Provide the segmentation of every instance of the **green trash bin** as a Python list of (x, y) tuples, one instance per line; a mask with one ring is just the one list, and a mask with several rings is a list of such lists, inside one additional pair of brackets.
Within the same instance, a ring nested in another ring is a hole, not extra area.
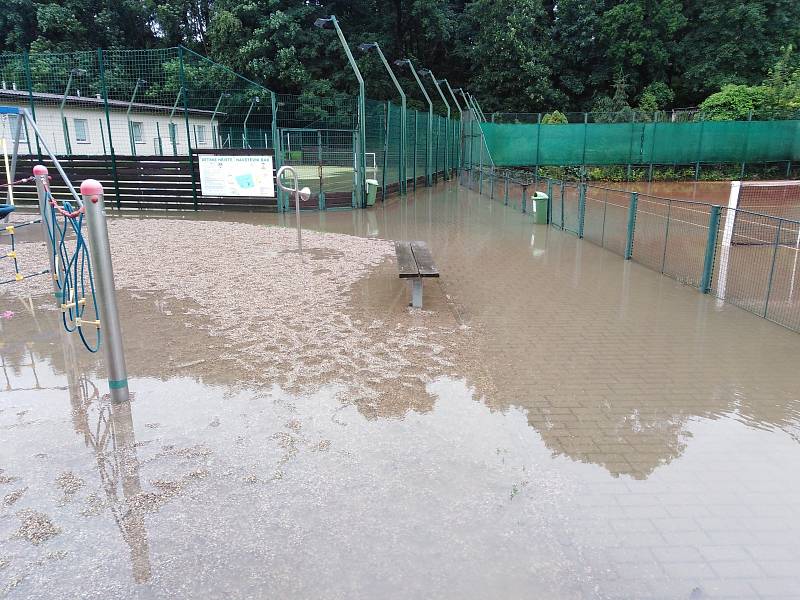
[(531, 212), (533, 216), (533, 222), (536, 224), (548, 224), (548, 210), (549, 198), (547, 194), (537, 191), (531, 198), (532, 203)]
[(373, 206), (376, 201), (377, 191), (379, 184), (377, 180), (373, 179), (366, 179), (366, 184), (367, 206)]

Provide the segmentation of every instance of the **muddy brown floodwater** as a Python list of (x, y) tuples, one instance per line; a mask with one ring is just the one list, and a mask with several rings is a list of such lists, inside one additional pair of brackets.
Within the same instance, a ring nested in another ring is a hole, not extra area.
[[(44, 278), (0, 289), (0, 595), (15, 598), (796, 598), (800, 581), (800, 405), (797, 370), (800, 336), (562, 232), (530, 223), (529, 217), (450, 182), (365, 211), (304, 213), (302, 254), (291, 214), (134, 214), (111, 219), (110, 231), (133, 401), (115, 406), (108, 401), (102, 361), (62, 332)], [(427, 240), (441, 271), (441, 280), (425, 282), (424, 310), (408, 309), (409, 291), (397, 277), (391, 239)], [(43, 246), (33, 234), (20, 242), (20, 255), (32, 271), (44, 264)], [(676, 190), (650, 191), (681, 198)]]

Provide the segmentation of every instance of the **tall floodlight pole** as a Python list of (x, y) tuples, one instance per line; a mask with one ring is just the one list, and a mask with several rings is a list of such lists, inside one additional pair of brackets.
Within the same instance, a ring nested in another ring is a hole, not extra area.
[(486, 122), (487, 120), (485, 114), (477, 100), (477, 98), (474, 98), (474, 101), (477, 108), (481, 116), (483, 121)]
[(64, 116), (64, 109), (67, 97), (68, 97), (74, 77), (78, 76), (82, 76), (86, 74), (86, 69), (74, 68), (70, 70), (67, 84), (61, 101), (59, 109), (65, 144), (66, 154), (71, 155), (71, 144), (69, 138), (69, 131), (67, 122)]
[(126, 114), (131, 152), (131, 156), (136, 156), (135, 143), (135, 138), (133, 133), (131, 120), (130, 116), (135, 99), (140, 87), (146, 83), (145, 79), (137, 78), (132, 95), (127, 108)]
[(219, 111), (220, 106), (224, 98), (230, 97), (230, 93), (224, 92), (220, 94), (220, 95), (213, 112), (210, 121), (210, 126), (213, 139), (213, 144), (214, 148), (218, 148), (218, 127), (216, 133), (214, 127), (215, 118)]
[(334, 29), (337, 34), (358, 82), (359, 87), (358, 110), (358, 147), (356, 153), (358, 164), (358, 171), (355, 184), (355, 204), (359, 207), (364, 207), (366, 203), (365, 191), (366, 185), (366, 132), (365, 121), (366, 117), (365, 98), (365, 83), (346, 40), (335, 16), (331, 15), (324, 18), (318, 18), (313, 25), (322, 29)]
[(250, 117), (255, 104), (260, 103), (260, 99), (258, 96), (254, 96), (251, 100), (248, 111), (245, 118), (243, 122), (242, 144), (242, 148), (250, 148), (248, 136), (247, 125), (248, 121)]
[(428, 117), (428, 126), (426, 156), (426, 183), (429, 187), (432, 183), (432, 140), (433, 118), (433, 104), (412, 63), (410, 59), (400, 59), (393, 62), (398, 66), (409, 66), (412, 74), (424, 96), (429, 106)]
[(473, 122), (477, 117), (475, 111), (470, 102), (469, 97), (463, 88), (457, 88), (455, 91), (460, 93), (464, 101), (465, 107), (468, 111), (470, 117), (469, 122), (469, 134), (464, 133), (465, 141), (465, 145), (468, 151), (466, 156), (464, 157), (467, 161), (470, 171), (473, 165), (472, 160), (473, 140), (472, 142), (473, 132)]
[(450, 156), (449, 147), (449, 132), (451, 113), (450, 106), (436, 78), (430, 69), (419, 69), (419, 74), (424, 76), (429, 75), (434, 84), (440, 97), (445, 105), (447, 113), (447, 127), (448, 131), (446, 135), (447, 141), (445, 145), (445, 154), (444, 158), (445, 174), (445, 179), (449, 179), (450, 175), (449, 154)]
[(476, 120), (480, 121), (482, 120), (479, 112), (478, 111), (477, 105), (474, 98), (468, 91), (467, 96), (469, 103), (471, 109), (474, 115)]
[(458, 140), (456, 160), (457, 171), (460, 171), (461, 167), (460, 152), (463, 121), (463, 112), (455, 94), (447, 79), (444, 79), (439, 82), (445, 84), (450, 94), (459, 113), (459, 129), (457, 138)]
[(401, 194), (406, 192), (407, 188), (406, 173), (406, 137), (407, 133), (406, 118), (406, 96), (384, 55), (378, 43), (378, 42), (359, 44), (359, 49), (364, 52), (375, 50), (378, 54), (394, 85), (399, 93), (401, 98), (401, 111), (400, 126), (401, 130), (400, 141), (400, 188)]

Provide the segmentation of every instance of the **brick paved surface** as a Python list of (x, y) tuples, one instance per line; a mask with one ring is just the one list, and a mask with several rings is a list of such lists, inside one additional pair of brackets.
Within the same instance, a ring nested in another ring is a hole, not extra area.
[(797, 372), (800, 336), (709, 297), (575, 237), (543, 226), (534, 226), (524, 216), (465, 189), (453, 187), (446, 192), (393, 203), (386, 210), (384, 236), (428, 239), (442, 271), (442, 287), (457, 303), (466, 322), (480, 330), (480, 352), (497, 387), (485, 401), (500, 411), (513, 406), (526, 408), (530, 425), (539, 433), (563, 471), (579, 484), (580, 496), (564, 503), (569, 523), (565, 543), (580, 547), (607, 565), (592, 595), (623, 598), (800, 597), (800, 385)]
[[(225, 364), (194, 365), (198, 350), (218, 341), (181, 330), (193, 311), (172, 320), (173, 306), (133, 295), (122, 299), (137, 399), (116, 426), (137, 449), (140, 463), (126, 485), (143, 489), (131, 504), (123, 487), (117, 493), (126, 539), (104, 515), (94, 469), (116, 456), (110, 449), (89, 449), (88, 421), (118, 418), (95, 397), (85, 405), (68, 407), (63, 351), (52, 331), (55, 316), (20, 313), (2, 329), (17, 341), (0, 347), (8, 390), (0, 395), (0, 435), (12, 441), (0, 464), (0, 593), (15, 597), (67, 597), (78, 589), (84, 597), (134, 597), (429, 598), (617, 598), (621, 599), (800, 598), (800, 336), (691, 289), (567, 233), (532, 224), (526, 215), (454, 185), (441, 185), (369, 210), (303, 214), (303, 227), (388, 239), (427, 240), (441, 272), (441, 280), (425, 282), (425, 309), (418, 325), (473, 332), (456, 379), (385, 381), (385, 399), (369, 406), (347, 406), (325, 388), (312, 397), (241, 390)], [(353, 311), (370, 324), (381, 315), (404, 316), (408, 292), (388, 261), (352, 288)], [(64, 531), (37, 547), (18, 537), (23, 506), (49, 516)], [(292, 215), (223, 215), (200, 217), (293, 225)], [(69, 497), (52, 483), (70, 469), (82, 476), (86, 486)], [(170, 360), (142, 342), (162, 338)], [(135, 328), (137, 313), (151, 316)]]

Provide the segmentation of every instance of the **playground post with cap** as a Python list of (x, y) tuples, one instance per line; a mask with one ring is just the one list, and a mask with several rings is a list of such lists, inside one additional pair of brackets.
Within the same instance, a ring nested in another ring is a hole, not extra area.
[(101, 327), (100, 331), (104, 336), (104, 352), (108, 376), (108, 380), (111, 397), (114, 402), (123, 402), (129, 399), (127, 374), (116, 295), (106, 219), (103, 187), (97, 180), (87, 179), (81, 185), (80, 189), (86, 216), (89, 239), (89, 246), (95, 279), (95, 289)]
[[(49, 179), (48, 169), (42, 165), (36, 165), (33, 169), (33, 173), (36, 187), (44, 242), (49, 243), (54, 231), (53, 216), (48, 203), (47, 194), (47, 188), (49, 184)], [(49, 267), (49, 273), (54, 292), (57, 306), (60, 306), (62, 299), (62, 294), (59, 288), (57, 277), (55, 256), (53, 252), (48, 251)]]

